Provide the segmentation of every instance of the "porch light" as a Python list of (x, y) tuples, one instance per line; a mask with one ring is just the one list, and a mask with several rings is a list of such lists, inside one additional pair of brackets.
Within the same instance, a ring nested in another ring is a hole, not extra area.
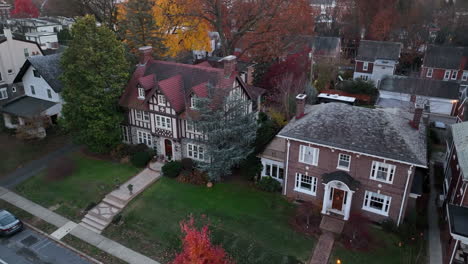
[(341, 264), (342, 263), (340, 259), (337, 259), (336, 264)]

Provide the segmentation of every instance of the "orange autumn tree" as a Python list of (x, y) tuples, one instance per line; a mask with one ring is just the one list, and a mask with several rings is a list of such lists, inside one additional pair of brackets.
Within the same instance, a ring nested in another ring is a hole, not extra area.
[(215, 246), (211, 243), (209, 230), (207, 224), (200, 229), (196, 229), (193, 217), (188, 220), (180, 223), (181, 230), (184, 235), (183, 240), (183, 251), (177, 255), (172, 264), (234, 264), (233, 260), (230, 260), (225, 251), (220, 246)]

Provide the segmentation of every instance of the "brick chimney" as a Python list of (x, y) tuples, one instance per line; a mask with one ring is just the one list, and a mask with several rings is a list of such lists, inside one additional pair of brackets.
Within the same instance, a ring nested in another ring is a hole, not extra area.
[(416, 105), (414, 110), (414, 114), (413, 119), (414, 120), (410, 121), (410, 125), (414, 128), (419, 130), (419, 128), (421, 121), (423, 113), (423, 107), (418, 105)]
[(232, 73), (236, 71), (237, 57), (233, 55), (230, 55), (225, 57), (220, 60), (221, 61), (223, 62), (224, 74), (225, 78), (230, 78), (232, 74)]
[(254, 72), (255, 70), (254, 65), (251, 65), (247, 67), (247, 74), (246, 83), (249, 85), (253, 85), (254, 79)]
[(307, 95), (305, 94), (300, 94), (296, 96), (296, 119), (299, 119), (304, 116), (305, 108), (305, 104)]
[(139, 48), (139, 64), (142, 65), (146, 65), (147, 62), (152, 59), (152, 56), (153, 50), (152, 46), (145, 46)]
[(412, 94), (410, 98), (410, 102), (413, 103), (417, 102), (416, 101), (416, 95), (414, 94)]

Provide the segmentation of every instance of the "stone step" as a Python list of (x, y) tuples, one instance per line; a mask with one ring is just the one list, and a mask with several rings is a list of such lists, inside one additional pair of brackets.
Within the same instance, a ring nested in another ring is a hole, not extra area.
[(100, 231), (104, 230), (106, 226), (99, 223), (95, 222), (94, 221), (87, 218), (83, 218), (82, 221), (82, 223), (84, 223)]
[(123, 199), (119, 197), (116, 195), (114, 195), (114, 192), (112, 192), (105, 196), (105, 198), (110, 198), (108, 199), (114, 200), (114, 201), (119, 203), (125, 205), (128, 203), (128, 200)]
[[(112, 221), (112, 217), (108, 218), (104, 217), (104, 216), (99, 214), (99, 213), (93, 211), (89, 211), (87, 215), (91, 216), (100, 220), (104, 222), (110, 222)], [(121, 210), (117, 208), (116, 208), (119, 212)]]
[(103, 203), (104, 202), (110, 205), (119, 209), (120, 210), (124, 208), (125, 206), (126, 205), (120, 202), (116, 201), (113, 199), (107, 196), (103, 199)]
[(103, 231), (101, 231), (83, 222), (82, 221), (79, 225), (83, 227), (87, 228), (87, 229), (99, 234)]
[(101, 217), (91, 214), (88, 213), (84, 218), (86, 219), (86, 218), (91, 220), (104, 226), (107, 226), (111, 221), (111, 219), (107, 220), (108, 219), (103, 219), (103, 217)]

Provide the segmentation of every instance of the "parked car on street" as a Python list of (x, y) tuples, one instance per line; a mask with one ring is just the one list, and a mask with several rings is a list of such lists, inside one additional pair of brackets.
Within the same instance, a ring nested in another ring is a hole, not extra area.
[(9, 212), (5, 210), (0, 209), (0, 235), (3, 236), (9, 236), (21, 231), (23, 228), (23, 223), (12, 214)]

